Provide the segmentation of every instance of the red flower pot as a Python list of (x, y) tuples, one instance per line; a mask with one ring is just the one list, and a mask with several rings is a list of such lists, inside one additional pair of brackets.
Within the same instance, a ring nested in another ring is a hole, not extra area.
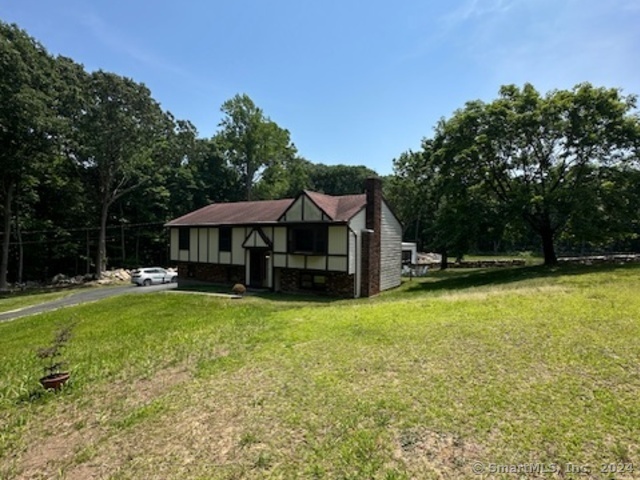
[(47, 389), (59, 390), (63, 384), (69, 380), (70, 376), (70, 372), (60, 372), (62, 373), (51, 374), (41, 378), (40, 381), (43, 387)]

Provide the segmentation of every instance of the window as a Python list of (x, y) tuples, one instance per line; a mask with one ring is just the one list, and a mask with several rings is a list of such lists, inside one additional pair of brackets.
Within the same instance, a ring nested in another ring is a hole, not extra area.
[(179, 233), (179, 247), (178, 245), (179, 250), (189, 250), (190, 248), (190, 229), (186, 227), (182, 227), (178, 229)]
[(326, 276), (307, 273), (303, 273), (300, 277), (300, 289), (322, 291), (326, 290)]
[(328, 230), (326, 225), (315, 225), (311, 226), (290, 227), (288, 231), (288, 253), (317, 254), (327, 254), (327, 244)]
[(232, 243), (232, 231), (231, 227), (219, 227), (219, 250), (221, 251), (230, 252)]

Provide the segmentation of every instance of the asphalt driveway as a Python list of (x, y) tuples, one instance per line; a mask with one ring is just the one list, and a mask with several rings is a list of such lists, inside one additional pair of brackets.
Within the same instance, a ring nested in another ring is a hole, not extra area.
[(96, 301), (115, 296), (125, 294), (140, 294), (157, 292), (176, 288), (177, 284), (173, 283), (172, 284), (154, 285), (146, 287), (139, 287), (135, 285), (129, 285), (117, 287), (112, 287), (90, 288), (80, 290), (66, 297), (13, 311), (0, 313), (0, 322), (10, 321), (18, 318), (32, 315), (89, 302)]

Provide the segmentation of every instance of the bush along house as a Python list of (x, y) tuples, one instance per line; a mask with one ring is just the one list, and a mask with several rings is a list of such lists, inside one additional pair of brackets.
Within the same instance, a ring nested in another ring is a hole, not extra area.
[(221, 284), (242, 283), (250, 287), (285, 292), (299, 292), (314, 291), (341, 297), (368, 297), (399, 285), (401, 281), (401, 245), (402, 227), (383, 197), (381, 179), (371, 178), (365, 181), (365, 194), (333, 196), (307, 191), (292, 199), (212, 204), (173, 220), (166, 224), (170, 231), (170, 259), (179, 266), (179, 282), (198, 281)]

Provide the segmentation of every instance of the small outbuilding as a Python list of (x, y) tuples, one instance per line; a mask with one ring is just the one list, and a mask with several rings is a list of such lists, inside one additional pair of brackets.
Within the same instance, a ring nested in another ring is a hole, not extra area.
[(368, 297), (401, 284), (402, 242), (402, 225), (383, 197), (381, 179), (371, 178), (365, 181), (365, 193), (356, 195), (332, 196), (307, 190), (292, 199), (212, 204), (168, 222), (166, 226), (170, 229), (170, 259), (178, 266), (180, 282), (193, 280), (220, 284), (243, 283), (251, 287), (286, 292), (314, 291), (342, 297)]

